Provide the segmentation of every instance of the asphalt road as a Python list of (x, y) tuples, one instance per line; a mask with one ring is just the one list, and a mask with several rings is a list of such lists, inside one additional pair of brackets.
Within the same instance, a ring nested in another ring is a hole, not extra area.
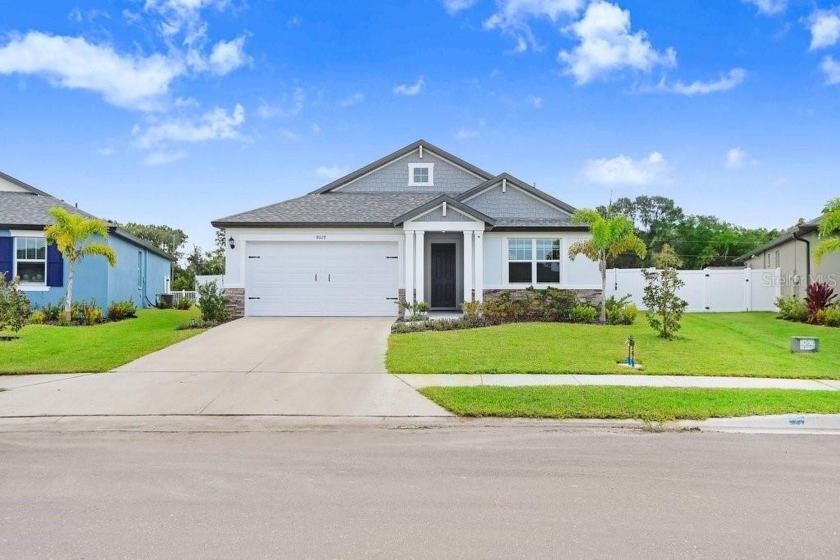
[(757, 558), (837, 558), (840, 547), (840, 438), (827, 436), (565, 431), (546, 427), (470, 427), (419, 429), (343, 427), (324, 430), (292, 429), (258, 433), (0, 432), (0, 555), (6, 558)]

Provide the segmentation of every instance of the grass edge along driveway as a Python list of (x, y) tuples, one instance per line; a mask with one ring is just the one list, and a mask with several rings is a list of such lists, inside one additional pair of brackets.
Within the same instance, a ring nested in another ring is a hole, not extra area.
[[(543, 374), (611, 374), (694, 375), (826, 379), (840, 379), (840, 329), (787, 322), (775, 319), (774, 313), (753, 312), (749, 313), (694, 313), (685, 315), (677, 339), (669, 341), (658, 338), (641, 315), (633, 326), (580, 325), (561, 323), (520, 323), (475, 329), (390, 335), (386, 367), (392, 373), (459, 374), (530, 373)], [(816, 336), (820, 338), (821, 352), (814, 354), (794, 354), (789, 351), (790, 336)], [(641, 372), (616, 365), (626, 354), (625, 341), (630, 334), (636, 338), (637, 361), (646, 368)]]
[(750, 389), (651, 388), (608, 386), (556, 386), (510, 387), (479, 386), (475, 387), (430, 387), (419, 390), (422, 394), (444, 408), (460, 416), (479, 417), (562, 419), (637, 419), (656, 422), (683, 420), (704, 420), (710, 418), (803, 413), (840, 414), (840, 395), (834, 391)]
[(137, 318), (91, 326), (62, 327), (58, 326), (30, 325), (21, 330), (19, 339), (11, 342), (0, 342), (0, 374), (87, 373), (95, 373), (108, 371), (148, 354), (199, 334), (202, 330), (176, 330), (177, 326), (199, 316), (199, 309), (193, 308), (189, 311), (149, 309), (138, 310)]

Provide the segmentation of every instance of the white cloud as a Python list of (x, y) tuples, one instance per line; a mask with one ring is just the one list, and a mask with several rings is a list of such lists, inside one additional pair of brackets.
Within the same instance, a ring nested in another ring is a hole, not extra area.
[(303, 88), (297, 87), (291, 95), (286, 97), (284, 100), (277, 104), (269, 104), (264, 100), (260, 100), (260, 104), (257, 109), (257, 113), (260, 118), (266, 120), (274, 118), (286, 118), (294, 116), (298, 114), (303, 110), (306, 96)]
[(726, 74), (720, 76), (719, 79), (711, 81), (695, 81), (687, 84), (680, 81), (670, 85), (663, 81), (659, 83), (658, 90), (687, 96), (704, 95), (731, 90), (743, 83), (746, 76), (746, 71), (740, 68), (736, 68), (731, 70)]
[(155, 151), (146, 155), (142, 162), (148, 166), (161, 166), (177, 162), (185, 158), (187, 154), (183, 151)]
[(726, 157), (726, 166), (731, 169), (734, 169), (743, 167), (747, 155), (745, 151), (739, 147), (735, 147), (727, 151)]
[(811, 14), (807, 21), (812, 36), (810, 44), (810, 50), (816, 50), (833, 46), (840, 40), (840, 9), (834, 9), (832, 10), (818, 10)]
[(162, 19), (159, 25), (159, 31), (163, 36), (173, 38), (179, 35), (183, 35), (183, 44), (188, 45), (195, 45), (203, 41), (206, 36), (207, 24), (201, 17), (201, 13), (204, 9), (213, 8), (220, 12), (225, 10), (230, 4), (229, 0), (146, 0), (143, 8), (146, 12), (158, 14)]
[(417, 82), (411, 85), (407, 84), (402, 84), (395, 87), (393, 91), (395, 95), (411, 96), (415, 96), (419, 94), (422, 90), (425, 84), (424, 80), (421, 76), (417, 81)]
[(554, 23), (564, 16), (575, 16), (585, 4), (585, 0), (498, 0), (496, 12), (484, 22), (484, 29), (497, 29), (515, 38), (516, 42), (513, 52), (525, 52), (529, 48), (537, 50), (541, 48), (532, 31), (528, 22), (531, 19), (547, 19)]
[(214, 74), (222, 76), (227, 74), (236, 69), (251, 63), (251, 58), (244, 53), (244, 47), (245, 37), (242, 36), (230, 41), (219, 41), (213, 47), (208, 60), (210, 65), (211, 70)]
[(543, 106), (543, 99), (544, 98), (532, 95), (527, 95), (527, 101), (530, 105), (536, 109), (541, 109)]
[(39, 32), (30, 32), (22, 36), (13, 36), (11, 40), (0, 48), (0, 74), (11, 74), (38, 75), (46, 77), (53, 85), (70, 89), (82, 89), (96, 92), (111, 104), (129, 109), (152, 110), (160, 107), (162, 98), (168, 93), (171, 82), (184, 72), (183, 65), (175, 59), (157, 54), (148, 56), (118, 54), (111, 45), (90, 43), (83, 38), (49, 35)]
[(350, 107), (358, 104), (363, 102), (365, 98), (364, 94), (360, 92), (355, 92), (340, 102), (340, 107)]
[(237, 104), (231, 113), (221, 108), (216, 108), (193, 120), (185, 119), (176, 119), (151, 125), (144, 130), (137, 125), (133, 132), (136, 138), (134, 146), (145, 149), (151, 149), (157, 146), (174, 142), (189, 143), (196, 143), (222, 139), (235, 139), (240, 137), (239, 128), (245, 121), (245, 112), (242, 104)]
[(840, 84), (840, 63), (831, 56), (826, 56), (820, 64), (820, 68), (823, 72), (825, 76), (825, 83), (828, 85), (833, 85)]
[(286, 22), (287, 27), (292, 28), (300, 27), (303, 23), (303, 19), (299, 16), (295, 16), (291, 18)]
[(316, 173), (319, 177), (332, 181), (344, 176), (348, 173), (347, 169), (341, 167), (335, 166), (321, 166), (317, 168)]
[(457, 132), (455, 136), (456, 139), (461, 140), (469, 139), (481, 136), (478, 130), (461, 127)]
[(645, 32), (631, 33), (630, 13), (613, 4), (601, 0), (597, 0), (588, 6), (584, 16), (581, 20), (571, 25), (568, 29), (581, 42), (571, 51), (561, 51), (558, 56), (559, 61), (567, 65), (566, 73), (574, 76), (578, 85), (586, 84), (601, 76), (623, 69), (630, 69), (648, 72), (655, 66), (676, 66), (676, 53), (671, 47), (661, 53), (655, 50), (649, 41)]
[(661, 153), (653, 152), (641, 160), (635, 160), (623, 154), (611, 159), (604, 158), (587, 161), (582, 171), (582, 175), (590, 182), (606, 185), (617, 186), (640, 186), (667, 181), (671, 171), (670, 166)]
[(459, 12), (470, 8), (476, 4), (478, 0), (441, 0), (446, 10), (450, 14), (454, 14)]
[(108, 157), (109, 157), (115, 154), (115, 149), (111, 146), (103, 146), (97, 150), (97, 153), (103, 156)]
[(312, 123), (311, 128), (312, 133), (317, 135), (321, 133), (322, 129), (321, 130), (321, 126), (316, 123)]
[(760, 13), (767, 15), (777, 15), (787, 10), (788, 0), (741, 0), (742, 2), (754, 5)]

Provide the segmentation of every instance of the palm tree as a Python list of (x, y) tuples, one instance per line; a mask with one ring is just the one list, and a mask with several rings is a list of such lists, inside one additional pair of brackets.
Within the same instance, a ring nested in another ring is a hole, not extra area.
[(572, 223), (589, 225), (592, 236), (589, 240), (573, 243), (569, 249), (569, 257), (573, 260), (577, 255), (582, 254), (594, 261), (598, 261), (602, 284), (602, 296), (601, 300), (599, 322), (606, 323), (606, 283), (607, 259), (616, 257), (624, 253), (633, 252), (643, 259), (647, 251), (645, 244), (640, 238), (635, 235), (633, 223), (627, 218), (623, 216), (618, 216), (606, 218), (593, 209), (581, 209), (576, 211), (572, 217)]
[(821, 264), (823, 257), (830, 253), (840, 252), (840, 198), (835, 198), (827, 202), (823, 210), (823, 215), (819, 224), (819, 230), (821, 239), (815, 248), (814, 253), (814, 258), (817, 265)]
[(67, 290), (64, 306), (64, 313), (65, 321), (69, 323), (71, 319), (73, 285), (76, 266), (85, 256), (101, 256), (106, 258), (111, 267), (116, 266), (116, 252), (105, 243), (97, 242), (83, 243), (95, 235), (107, 240), (108, 232), (107, 227), (103, 221), (93, 218), (89, 219), (77, 214), (73, 214), (62, 208), (56, 207), (49, 210), (49, 214), (53, 217), (55, 224), (45, 227), (45, 232), (48, 243), (55, 243), (63, 256), (68, 260), (69, 268)]

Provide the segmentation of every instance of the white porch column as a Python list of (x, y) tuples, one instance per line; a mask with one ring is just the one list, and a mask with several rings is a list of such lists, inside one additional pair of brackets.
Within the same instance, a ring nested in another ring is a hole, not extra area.
[(406, 301), (410, 303), (414, 301), (415, 278), (414, 273), (414, 259), (415, 235), (414, 231), (405, 231), (404, 255), (405, 283), (405, 295)]
[(415, 254), (415, 271), (416, 301), (420, 302), (425, 300), (425, 269), (424, 265), (425, 261), (424, 251), (425, 241), (424, 237), (425, 231), (416, 231), (415, 236), (416, 243)]
[(473, 286), (473, 238), (474, 234), (473, 230), (463, 231), (464, 239), (463, 255), (464, 267), (463, 283), (464, 293), (464, 301), (469, 302), (473, 300), (472, 294)]
[(475, 231), (475, 245), (474, 249), (475, 253), (474, 258), (475, 267), (474, 272), (474, 278), (475, 300), (479, 302), (483, 301), (483, 231)]

